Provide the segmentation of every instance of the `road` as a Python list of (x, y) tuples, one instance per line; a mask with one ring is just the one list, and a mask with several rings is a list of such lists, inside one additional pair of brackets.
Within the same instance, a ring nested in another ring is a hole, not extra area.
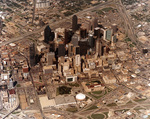
[[(31, 79), (32, 85), (33, 83), (33, 87), (36, 97), (36, 101), (37, 101), (40, 112), (43, 119), (45, 119), (44, 113), (43, 113), (42, 109), (38, 95), (36, 89), (33, 78), (31, 72), (31, 70), (30, 69), (29, 73)], [(20, 52), (20, 53), (26, 60), (29, 67), (29, 70), (30, 68), (31, 69), (30, 65), (28, 59), (24, 54)]]
[(17, 105), (13, 108), (15, 109), (12, 109), (9, 113), (5, 115), (2, 119), (5, 119), (7, 117), (18, 108), (19, 104), (19, 98), (17, 94), (16, 93), (17, 97), (16, 96)]
[(116, 7), (118, 11), (124, 20), (124, 22), (126, 26), (126, 31), (128, 36), (131, 40), (131, 41), (136, 43), (136, 46), (140, 52), (143, 48), (142, 42), (141, 44), (137, 39), (134, 29), (133, 24), (128, 13), (127, 12), (124, 6), (121, 1), (122, 0), (114, 0), (114, 2), (115, 2), (117, 7)]
[(24, 40), (24, 38), (26, 38), (30, 36), (41, 32), (44, 31), (45, 27), (48, 25), (52, 26), (50, 27), (53, 28), (53, 26), (56, 26), (66, 21), (71, 19), (73, 15), (82, 15), (89, 12), (94, 10), (99, 9), (102, 7), (106, 7), (105, 6), (113, 3), (113, 1), (108, 1), (110, 2), (103, 3), (89, 8), (85, 9), (84, 10), (74, 14), (61, 20), (59, 20), (55, 22), (45, 25), (42, 27), (31, 32), (28, 32), (20, 36), (13, 38), (9, 39), (9, 41), (4, 42), (0, 44), (0, 47), (4, 46), (2, 45), (7, 45), (7, 44), (22, 40)]

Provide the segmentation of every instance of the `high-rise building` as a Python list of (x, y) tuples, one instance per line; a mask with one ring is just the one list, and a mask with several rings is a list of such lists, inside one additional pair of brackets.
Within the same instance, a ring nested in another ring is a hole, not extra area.
[(49, 52), (51, 53), (47, 53), (47, 63), (48, 65), (52, 65), (53, 64), (53, 60), (55, 57), (55, 53), (53, 52)]
[(72, 27), (73, 31), (76, 31), (78, 28), (78, 19), (76, 15), (75, 14), (72, 18)]
[(88, 47), (88, 43), (87, 39), (84, 39), (79, 41), (80, 50), (80, 54), (81, 56), (84, 55), (84, 57), (87, 53)]
[(102, 54), (102, 46), (101, 39), (97, 39), (96, 42), (96, 52), (98, 55), (99, 56), (103, 55)]
[(82, 38), (86, 38), (87, 36), (87, 30), (85, 28), (81, 27), (80, 30), (80, 37)]
[(79, 36), (76, 34), (75, 33), (72, 37), (71, 42), (73, 45), (74, 46), (78, 46)]
[(36, 56), (35, 48), (35, 44), (33, 43), (31, 44), (30, 45), (29, 51), (30, 53), (30, 63), (31, 67), (35, 65), (35, 54)]
[(44, 30), (44, 42), (49, 43), (51, 41), (53, 41), (54, 37), (54, 33), (52, 32), (50, 27), (48, 26), (50, 25), (46, 26), (46, 28)]
[(65, 56), (66, 51), (65, 47), (65, 43), (64, 45), (61, 41), (61, 43), (59, 43), (58, 50), (58, 57), (63, 56)]
[(97, 36), (95, 37), (100, 38), (100, 28), (98, 27), (97, 26), (94, 30), (94, 36)]
[(111, 34), (115, 34), (117, 31), (117, 24), (112, 24), (111, 29), (112, 27), (113, 33)]
[(64, 34), (64, 43), (67, 44), (69, 43), (69, 32), (66, 28)]
[(45, 8), (50, 6), (50, 1), (48, 0), (36, 0), (36, 8)]
[(97, 26), (98, 28), (98, 20), (95, 16), (92, 21), (92, 29), (90, 30), (94, 30)]
[(73, 44), (69, 43), (68, 46), (68, 56), (71, 57), (73, 56)]
[(80, 54), (80, 47), (78, 46), (74, 46), (73, 51), (74, 51), (74, 55)]
[(75, 58), (75, 66), (77, 67), (81, 65), (81, 62), (80, 55), (76, 55)]
[(88, 41), (90, 48), (93, 48), (94, 46), (94, 41), (93, 34), (90, 33), (88, 36)]
[(106, 38), (105, 36), (106, 40), (111, 41), (111, 39), (113, 31), (112, 29), (107, 29), (106, 32)]

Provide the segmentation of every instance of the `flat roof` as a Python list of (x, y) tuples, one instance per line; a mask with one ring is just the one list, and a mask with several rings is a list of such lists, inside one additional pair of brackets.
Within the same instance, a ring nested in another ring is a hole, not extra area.
[(47, 107), (56, 106), (55, 100), (53, 99), (49, 100), (47, 96), (46, 95), (44, 96), (40, 96), (39, 98), (42, 108), (42, 109)]

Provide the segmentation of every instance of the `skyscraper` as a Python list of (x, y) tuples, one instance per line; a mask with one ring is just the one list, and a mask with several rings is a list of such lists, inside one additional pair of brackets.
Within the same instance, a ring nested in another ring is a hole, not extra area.
[(81, 27), (80, 30), (80, 37), (82, 38), (86, 38), (87, 36), (87, 30), (85, 28)]
[(96, 40), (96, 52), (98, 55), (99, 56), (103, 55), (102, 54), (102, 44), (100, 38)]
[(111, 29), (112, 27), (113, 33), (111, 34), (115, 34), (117, 31), (117, 24), (112, 24)]
[(69, 57), (73, 56), (73, 44), (69, 43), (68, 46), (68, 55)]
[(29, 51), (30, 53), (30, 63), (31, 67), (35, 65), (35, 44), (33, 43), (31, 44), (30, 45)]
[(78, 44), (79, 36), (76, 34), (75, 33), (72, 37), (71, 42), (73, 45), (74, 46), (78, 46)]
[(46, 26), (46, 28), (44, 30), (44, 42), (49, 43), (49, 41), (53, 41), (54, 37), (54, 33), (52, 32), (50, 27), (48, 26), (50, 25)]
[(94, 30), (97, 26), (98, 28), (98, 20), (95, 16), (92, 21), (92, 29), (90, 30)]
[(55, 53), (53, 52), (49, 52), (51, 53), (47, 53), (47, 63), (48, 65), (52, 65), (53, 64), (53, 60), (55, 56)]
[(58, 50), (58, 57), (63, 56), (65, 56), (66, 51), (65, 47), (65, 43), (64, 45), (61, 41), (61, 43), (59, 43)]
[(105, 38), (106, 40), (111, 41), (111, 39), (113, 31), (112, 29), (107, 29), (106, 32), (105, 36), (106, 34)]
[(90, 48), (93, 48), (94, 46), (94, 41), (93, 34), (89, 34), (88, 37), (88, 41)]
[(78, 46), (74, 46), (73, 50), (74, 54), (75, 55), (80, 54), (80, 47)]
[(87, 53), (88, 47), (88, 43), (87, 39), (84, 39), (79, 41), (80, 51), (80, 55), (83, 56), (81, 55), (86, 55)]
[(66, 28), (65, 30), (64, 37), (64, 43), (67, 44), (69, 43), (69, 32)]
[(72, 27), (73, 31), (76, 31), (78, 28), (78, 19), (76, 15), (75, 14), (72, 18)]
[(94, 30), (94, 36), (97, 36), (95, 37), (100, 38), (100, 28), (98, 27), (97, 26)]

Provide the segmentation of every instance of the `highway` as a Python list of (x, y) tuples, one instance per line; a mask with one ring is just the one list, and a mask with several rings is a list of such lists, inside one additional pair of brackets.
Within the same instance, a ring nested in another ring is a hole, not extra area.
[(45, 27), (48, 25), (50, 25), (51, 29), (52, 28), (55, 26), (60, 26), (58, 25), (66, 21), (71, 19), (73, 15), (82, 15), (91, 11), (99, 9), (102, 7), (106, 7), (105, 6), (113, 3), (113, 1), (108, 1), (110, 2), (102, 3), (100, 4), (89, 8), (82, 10), (84, 11), (79, 11), (79, 12), (72, 15), (61, 20), (59, 20), (55, 22), (48, 24), (47, 24), (42, 27), (31, 32), (28, 32), (20, 36), (13, 38), (9, 39), (9, 40), (4, 42), (0, 44), (0, 48), (1, 47), (4, 45), (6, 45), (10, 43), (16, 42), (22, 40), (24, 40), (24, 38), (30, 37), (30, 36), (41, 32), (44, 31)]
[(7, 117), (19, 107), (19, 98), (17, 93), (16, 96), (16, 101), (17, 103), (15, 107), (14, 106), (14, 110), (13, 108), (9, 113), (5, 115), (2, 119), (5, 119)]
[(121, 1), (122, 0), (114, 0), (114, 2), (115, 2), (117, 7), (116, 7), (118, 11), (124, 20), (124, 22), (126, 26), (126, 32), (128, 36), (131, 40), (131, 41), (136, 43), (136, 47), (137, 47), (139, 51), (142, 51), (143, 46), (141, 45), (143, 44), (138, 41), (136, 36), (134, 30), (133, 24), (130, 18), (130, 17), (126, 11), (126, 10)]

